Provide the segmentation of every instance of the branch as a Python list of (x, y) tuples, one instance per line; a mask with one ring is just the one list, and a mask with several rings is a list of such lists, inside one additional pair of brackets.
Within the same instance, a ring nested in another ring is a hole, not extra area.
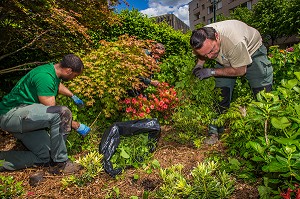
[(27, 63), (23, 64), (13, 67), (6, 69), (0, 70), (0, 75), (12, 72), (18, 71), (22, 71), (31, 70), (31, 68), (24, 68), (22, 69), (21, 67), (29, 65), (37, 64), (41, 65), (42, 64), (49, 63), (47, 62), (30, 62), (32, 63)]
[(4, 58), (14, 54), (30, 46), (38, 39), (44, 34), (48, 32), (50, 30), (46, 30), (48, 31), (45, 31), (39, 35), (35, 37), (32, 41), (21, 48), (13, 52), (0, 56), (0, 60), (4, 59)]

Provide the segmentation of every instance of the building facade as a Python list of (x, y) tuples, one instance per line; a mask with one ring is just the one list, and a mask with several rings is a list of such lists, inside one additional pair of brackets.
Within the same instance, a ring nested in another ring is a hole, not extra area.
[(183, 32), (184, 33), (186, 33), (189, 29), (190, 31), (190, 27), (187, 25), (177, 17), (173, 14), (167, 14), (163, 15), (155, 17), (156, 18), (156, 22), (159, 23), (161, 22), (165, 22), (171, 26), (176, 30), (179, 30)]
[(189, 14), (190, 30), (194, 30), (197, 24), (202, 24), (206, 25), (214, 22), (214, 9), (213, 5), (215, 2), (216, 8), (216, 15), (221, 14), (225, 16), (229, 16), (231, 11), (235, 9), (235, 8), (239, 6), (246, 7), (249, 9), (252, 9), (252, 5), (258, 2), (258, 0), (192, 0), (189, 4)]

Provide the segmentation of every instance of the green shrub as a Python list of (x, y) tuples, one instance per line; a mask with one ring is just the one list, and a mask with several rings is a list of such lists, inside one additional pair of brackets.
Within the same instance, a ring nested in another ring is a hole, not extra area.
[(15, 181), (13, 176), (6, 176), (8, 177), (2, 176), (0, 174), (0, 198), (4, 198), (2, 199), (8, 198), (12, 198), (23, 195), (24, 193), (24, 189), (22, 186), (22, 181), (15, 182), (17, 181)]

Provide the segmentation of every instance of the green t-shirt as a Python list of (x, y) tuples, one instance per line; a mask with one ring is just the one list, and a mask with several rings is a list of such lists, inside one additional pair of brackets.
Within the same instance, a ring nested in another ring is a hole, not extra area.
[(58, 88), (61, 81), (57, 76), (54, 67), (53, 63), (43, 65), (39, 66), (33, 69), (23, 77), (19, 81), (8, 95), (4, 96), (0, 104), (0, 115), (4, 114), (13, 108), (25, 104), (29, 105), (36, 103), (40, 103), (38, 97), (39, 96), (56, 96), (58, 93)]

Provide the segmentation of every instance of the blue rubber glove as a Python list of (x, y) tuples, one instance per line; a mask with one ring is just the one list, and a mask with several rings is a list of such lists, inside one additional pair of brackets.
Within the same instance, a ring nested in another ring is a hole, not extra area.
[(71, 97), (73, 101), (74, 101), (77, 106), (82, 107), (84, 106), (84, 102), (79, 98), (75, 95), (74, 95)]
[(144, 83), (144, 84), (148, 86), (151, 82), (152, 81), (148, 78), (146, 78), (144, 77), (140, 76), (138, 77), (140, 81)]
[(91, 128), (83, 124), (80, 124), (79, 128), (76, 130), (78, 133), (84, 137), (89, 133), (91, 129), (89, 129)]
[(211, 71), (211, 69), (209, 68), (205, 68), (195, 67), (193, 70), (193, 74), (198, 78), (201, 80), (203, 80), (204, 79), (212, 76)]

